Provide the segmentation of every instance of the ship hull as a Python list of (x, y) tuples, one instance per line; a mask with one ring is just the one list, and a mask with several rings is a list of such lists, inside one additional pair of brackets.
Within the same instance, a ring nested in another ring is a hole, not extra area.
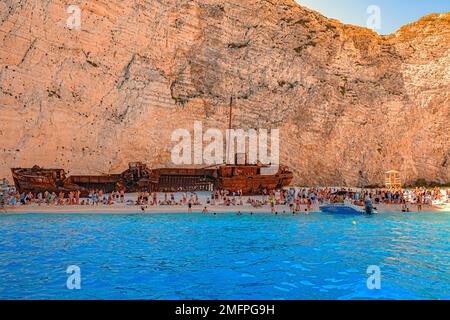
[[(34, 194), (48, 192), (52, 193), (53, 192), (57, 193), (62, 192), (66, 193), (79, 191), (84, 195), (88, 195), (88, 190), (82, 187), (67, 181), (63, 172), (63, 170), (57, 169), (43, 169), (35, 167), (35, 168), (28, 169), (16, 168), (12, 169), (12, 174), (16, 190), (21, 193), (28, 193), (30, 192)], [(58, 175), (55, 173), (59, 172)]]
[(233, 191), (239, 191), (246, 195), (255, 195), (263, 193), (264, 191), (268, 191), (282, 188), (291, 184), (292, 178), (287, 175), (269, 175), (267, 176), (252, 176), (236, 177), (224, 178), (220, 179), (219, 185), (219, 189)]
[(87, 196), (92, 190), (101, 190), (108, 193), (114, 191), (122, 190), (126, 192), (188, 192), (222, 190), (239, 191), (245, 195), (260, 194), (264, 192), (281, 188), (290, 184), (293, 177), (292, 172), (284, 168), (279, 168), (275, 174), (261, 174), (262, 167), (255, 165), (222, 165), (205, 168), (170, 168), (148, 169), (143, 163), (131, 163), (129, 169), (120, 174), (98, 175), (79, 175), (66, 178), (64, 170), (60, 169), (43, 169), (39, 167), (11, 169), (16, 189), (20, 192), (30, 192), (34, 193), (45, 192), (63, 192), (80, 191), (83, 196)]

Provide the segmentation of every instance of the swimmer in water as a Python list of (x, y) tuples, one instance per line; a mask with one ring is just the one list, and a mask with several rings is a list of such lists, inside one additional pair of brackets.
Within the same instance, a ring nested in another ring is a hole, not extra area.
[(250, 215), (253, 215), (253, 212), (250, 212)]
[(203, 214), (207, 214), (208, 212), (208, 211), (207, 207), (204, 207), (204, 209), (202, 211)]
[(238, 211), (237, 216), (241, 216), (241, 213), (242, 212)]

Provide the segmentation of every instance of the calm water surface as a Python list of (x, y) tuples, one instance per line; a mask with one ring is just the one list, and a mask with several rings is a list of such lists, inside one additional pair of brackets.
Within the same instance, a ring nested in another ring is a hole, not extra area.
[[(450, 299), (450, 256), (449, 251), (450, 215), (443, 213), (385, 214), (374, 216), (333, 215), (322, 213), (308, 215), (288, 216), (262, 214), (237, 216), (233, 214), (208, 215), (194, 214), (101, 215), (97, 214), (56, 215), (52, 214), (0, 215), (0, 299)], [(71, 264), (81, 267), (81, 290), (68, 290), (66, 286), (67, 275), (66, 270)], [(369, 264), (381, 267), (381, 290), (368, 290), (366, 283), (368, 276), (366, 271)]]

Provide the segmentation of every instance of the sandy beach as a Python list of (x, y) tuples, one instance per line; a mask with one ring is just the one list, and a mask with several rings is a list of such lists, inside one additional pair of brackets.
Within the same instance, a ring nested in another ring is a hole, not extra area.
[[(6, 206), (0, 209), (0, 213), (15, 214), (40, 213), (59, 214), (129, 214), (136, 213), (143, 214), (166, 213), (188, 213), (188, 209), (187, 205), (182, 206), (176, 205), (172, 205), (144, 206), (145, 211), (142, 210), (140, 205), (130, 205), (122, 204), (104, 205), (73, 205), (53, 206), (32, 204), (28, 205), (10, 206)], [(208, 213), (236, 213), (239, 211), (242, 213), (265, 213), (272, 214), (270, 205), (267, 205), (256, 208), (248, 204), (231, 206), (221, 205), (196, 205), (192, 206), (192, 212), (197, 213), (201, 213), (206, 206)], [(403, 213), (401, 210), (401, 205), (395, 205), (381, 204), (376, 206), (378, 210), (379, 214), (388, 213)], [(447, 204), (447, 207), (431, 206), (424, 206), (421, 212), (430, 212), (439, 213), (450, 212), (450, 208)], [(283, 213), (283, 211), (290, 214), (291, 210), (288, 205), (276, 205), (274, 210), (278, 213)], [(313, 205), (308, 213), (314, 214), (316, 212), (320, 212), (319, 205)], [(410, 205), (410, 213), (418, 212), (416, 205)], [(303, 214), (307, 205), (301, 205), (299, 214)]]

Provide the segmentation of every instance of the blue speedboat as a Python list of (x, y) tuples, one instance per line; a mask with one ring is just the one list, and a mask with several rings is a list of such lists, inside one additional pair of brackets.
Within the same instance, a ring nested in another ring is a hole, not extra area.
[(319, 207), (322, 212), (336, 214), (372, 214), (377, 213), (375, 209), (369, 200), (367, 200), (364, 206), (359, 206), (349, 203), (337, 203), (333, 204), (323, 205)]
[(351, 205), (339, 204), (332, 204), (328, 205), (324, 205), (319, 207), (322, 212), (334, 214), (358, 214), (363, 213), (363, 211), (355, 206)]

